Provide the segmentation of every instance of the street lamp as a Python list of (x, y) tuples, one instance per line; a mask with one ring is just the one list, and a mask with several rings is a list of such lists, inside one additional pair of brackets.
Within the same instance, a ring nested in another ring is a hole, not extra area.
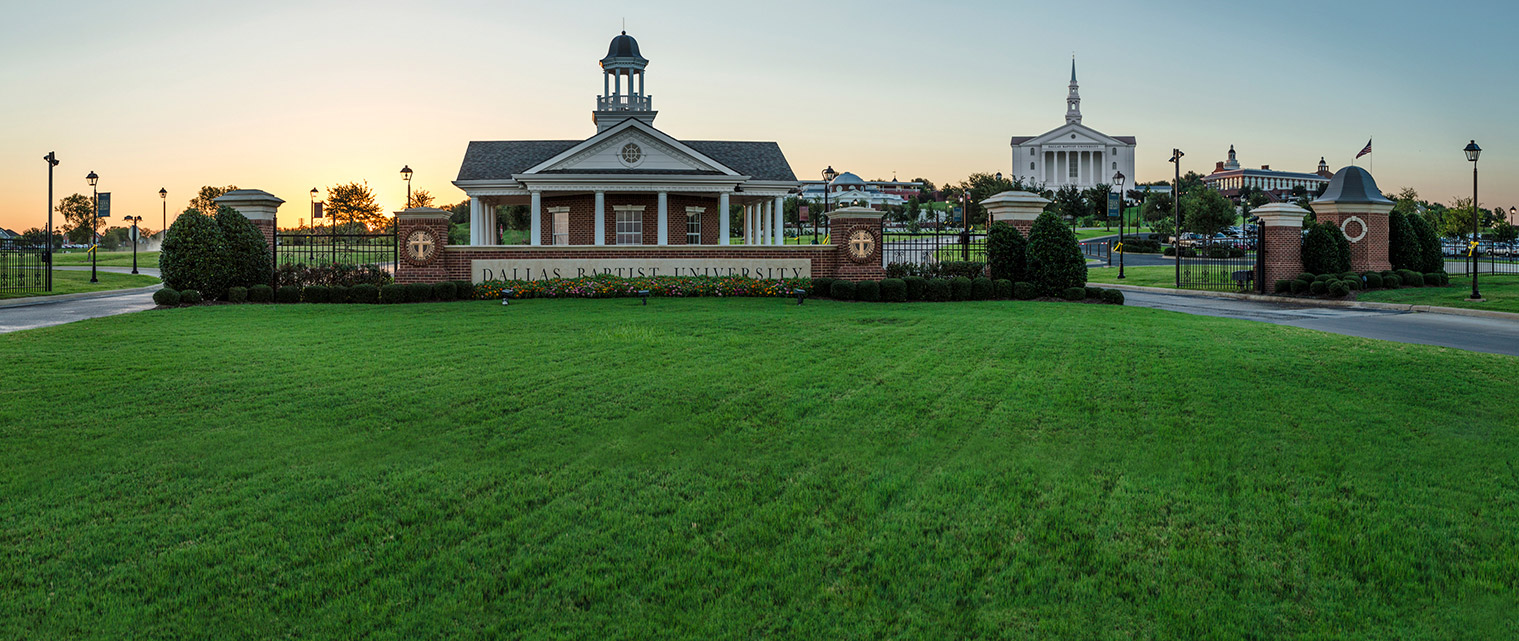
[(970, 199), (969, 184), (961, 193), (962, 209), (962, 261), (969, 261), (970, 226), (969, 215), (969, 207)]
[(91, 276), (90, 283), (98, 283), (96, 264), (96, 257), (98, 253), (98, 240), (96, 237), (96, 231), (98, 227), (99, 208), (98, 203), (98, 192), (97, 185), (99, 176), (91, 170), (85, 178), (92, 189), (92, 205), (93, 203), (91, 238), (92, 245), (89, 251), (91, 255)]
[(407, 164), (400, 172), (407, 185), (407, 195), (405, 207), (402, 209), (408, 209), (412, 207), (411, 196), (411, 183), (413, 172)]
[(1478, 182), (1477, 163), (1482, 149), (1472, 140), (1464, 149), (1466, 157), (1473, 165), (1473, 197), (1472, 201), (1473, 213), (1473, 236), (1469, 252), (1471, 260), (1472, 286), (1472, 292), (1469, 300), (1478, 301), (1482, 300), (1478, 287), (1478, 275), (1477, 250), (1481, 217), (1478, 207)]
[(1180, 174), (1179, 170), (1180, 160), (1185, 154), (1180, 150), (1173, 147), (1173, 156), (1168, 160), (1175, 165), (1175, 181), (1173, 185), (1173, 248), (1175, 256), (1175, 286), (1180, 289), (1181, 263), (1181, 256), (1182, 252), (1180, 246), (1182, 228), (1179, 209), (1180, 195)]
[(1112, 178), (1114, 185), (1118, 186), (1119, 195), (1120, 231), (1119, 248), (1119, 263), (1120, 269), (1117, 279), (1125, 279), (1124, 268), (1125, 217), (1123, 208), (1124, 192), (1123, 188), (1126, 178), (1121, 172), (1116, 172)]
[(132, 274), (138, 274), (137, 257), (138, 223), (142, 220), (142, 216), (132, 216), (128, 215), (123, 217), (124, 221), (132, 223), (131, 232), (131, 238), (133, 250), (133, 261)]
[[(823, 214), (827, 214), (829, 210), (829, 193), (831, 189), (831, 183), (839, 174), (829, 165), (822, 173), (825, 204)], [(814, 216), (812, 221), (814, 233), (813, 244), (818, 244), (818, 219), (821, 216)]]
[(53, 170), (59, 163), (53, 151), (43, 158), (48, 164), (48, 207), (46, 249), (46, 270), (47, 288), (51, 293), (52, 289), (53, 238)]
[(167, 193), (166, 188), (161, 188), (159, 192), (158, 192), (161, 198), (162, 204), (162, 214), (163, 218), (162, 223), (161, 232), (163, 236), (163, 240), (166, 240), (167, 233), (166, 204)]
[(1519, 208), (1512, 206), (1509, 211), (1510, 219), (1511, 223), (1515, 222), (1519, 222)]

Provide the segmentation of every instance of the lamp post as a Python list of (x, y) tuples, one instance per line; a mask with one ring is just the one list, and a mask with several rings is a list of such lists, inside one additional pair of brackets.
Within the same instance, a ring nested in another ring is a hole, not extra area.
[(1175, 286), (1180, 289), (1181, 263), (1181, 222), (1179, 208), (1180, 195), (1179, 176), (1180, 159), (1185, 155), (1181, 150), (1173, 148), (1173, 156), (1168, 160), (1175, 165), (1175, 181), (1173, 185), (1173, 246), (1175, 257)]
[(413, 172), (409, 167), (409, 165), (403, 165), (403, 168), (400, 172), (407, 185), (407, 195), (404, 209), (408, 209), (412, 207), (411, 196), (411, 183)]
[[(822, 172), (824, 195), (825, 200), (823, 214), (826, 215), (829, 211), (829, 199), (831, 187), (831, 182), (839, 175), (830, 165)], [(814, 245), (818, 244), (818, 219), (821, 216), (814, 216), (812, 221), (814, 234), (813, 243)]]
[(1519, 221), (1519, 208), (1512, 206), (1509, 210), (1510, 220), (1511, 224)]
[(1123, 188), (1126, 178), (1121, 172), (1115, 172), (1112, 179), (1114, 184), (1118, 187), (1119, 196), (1120, 230), (1119, 247), (1119, 265), (1120, 269), (1117, 279), (1124, 279), (1124, 252), (1125, 226), (1123, 206), (1124, 194)]
[(46, 278), (48, 292), (52, 290), (53, 237), (53, 170), (59, 163), (53, 151), (43, 158), (48, 164), (48, 210), (46, 234)]
[(1480, 211), (1478, 207), (1478, 176), (1477, 163), (1482, 149), (1472, 140), (1464, 149), (1467, 159), (1473, 164), (1473, 197), (1472, 201), (1473, 215), (1473, 234), (1471, 247), (1469, 251), (1471, 261), (1472, 289), (1470, 300), (1477, 301), (1482, 300), (1478, 286), (1478, 270), (1477, 251), (1481, 218)]
[(124, 221), (132, 223), (131, 232), (131, 238), (133, 250), (133, 261), (132, 274), (138, 274), (137, 255), (138, 227), (138, 223), (142, 220), (142, 216), (132, 216), (128, 215), (123, 217)]
[(161, 232), (163, 236), (163, 240), (166, 240), (167, 232), (166, 200), (168, 193), (165, 188), (161, 188), (159, 192), (162, 203), (162, 223)]
[(969, 185), (961, 193), (962, 209), (962, 232), (961, 236), (962, 252), (962, 261), (969, 261), (970, 224), (969, 217), (969, 204), (970, 200)]
[(89, 251), (91, 255), (91, 283), (97, 283), (96, 257), (98, 253), (98, 240), (95, 235), (98, 224), (99, 207), (98, 202), (98, 175), (91, 170), (85, 178), (92, 189), (92, 217), (91, 240), (92, 245)]

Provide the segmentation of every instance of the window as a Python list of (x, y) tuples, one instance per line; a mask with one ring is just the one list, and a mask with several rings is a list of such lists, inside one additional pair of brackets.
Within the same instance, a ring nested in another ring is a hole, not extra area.
[(643, 243), (642, 222), (643, 206), (619, 206), (614, 208), (616, 216), (615, 228), (617, 245), (637, 245)]
[(1074, 181), (1079, 178), (1078, 171), (1079, 166), (1073, 157), (1066, 162), (1069, 168), (1069, 178)]
[(705, 209), (702, 207), (687, 207), (686, 228), (686, 243), (694, 245), (701, 244), (701, 216)]
[(621, 148), (619, 156), (622, 163), (628, 166), (635, 166), (639, 164), (643, 156), (641, 149), (637, 144), (631, 142), (626, 144)]
[(1035, 169), (1035, 164), (1036, 163), (1032, 162), (1030, 164), (1030, 171), (1034, 171)]
[(1117, 170), (1117, 166), (1116, 162), (1113, 162), (1112, 165), (1112, 169)]
[(550, 216), (551, 232), (553, 245), (569, 245), (569, 207), (550, 207), (546, 209)]
[(1028, 150), (1030, 151), (1030, 155), (1031, 157), (1035, 156), (1035, 149), (1031, 148)]

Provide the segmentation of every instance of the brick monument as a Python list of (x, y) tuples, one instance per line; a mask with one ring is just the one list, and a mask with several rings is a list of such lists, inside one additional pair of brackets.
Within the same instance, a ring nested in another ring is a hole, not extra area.
[(1370, 173), (1359, 167), (1344, 167), (1335, 174), (1323, 195), (1311, 203), (1318, 221), (1335, 224), (1343, 232), (1351, 247), (1351, 266), (1354, 271), (1383, 271), (1391, 268), (1389, 257), (1389, 214), (1395, 204), (1382, 195)]
[(1258, 217), (1263, 228), (1261, 249), (1264, 253), (1263, 285), (1268, 293), (1274, 293), (1275, 282), (1280, 279), (1291, 280), (1303, 271), (1301, 256), (1303, 218), (1310, 212), (1300, 207), (1287, 203), (1271, 203), (1255, 209), (1250, 212)]
[(1018, 229), (1024, 236), (1028, 236), (1035, 221), (1050, 201), (1033, 193), (1020, 191), (1007, 191), (993, 195), (980, 203), (988, 212), (993, 222), (1008, 222)]

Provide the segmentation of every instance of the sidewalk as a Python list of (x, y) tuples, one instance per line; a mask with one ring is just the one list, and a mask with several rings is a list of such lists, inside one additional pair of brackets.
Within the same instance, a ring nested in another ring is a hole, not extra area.
[(1268, 295), (1161, 288), (1118, 284), (1105, 284), (1101, 287), (1130, 291), (1208, 298), (1222, 298), (1300, 307), (1315, 307), (1443, 314), (1519, 322), (1519, 313), (1436, 306), (1370, 302), (1366, 301), (1334, 300), (1303, 298), (1288, 298)]

